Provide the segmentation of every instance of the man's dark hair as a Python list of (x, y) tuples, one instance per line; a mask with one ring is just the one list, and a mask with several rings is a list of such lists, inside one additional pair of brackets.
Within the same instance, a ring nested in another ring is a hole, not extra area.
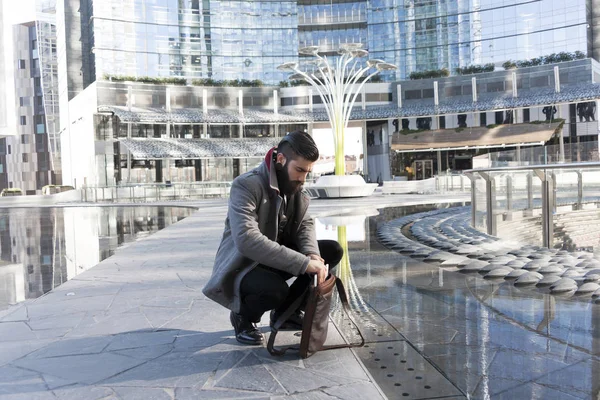
[(295, 159), (301, 157), (312, 162), (316, 162), (319, 158), (319, 152), (315, 142), (310, 135), (302, 131), (295, 131), (287, 134), (279, 143), (277, 149), (278, 153), (284, 154), (286, 158)]

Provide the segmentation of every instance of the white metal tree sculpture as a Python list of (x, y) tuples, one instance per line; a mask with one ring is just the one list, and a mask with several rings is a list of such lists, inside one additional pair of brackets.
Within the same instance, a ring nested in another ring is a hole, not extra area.
[(289, 79), (296, 80), (304, 80), (316, 89), (321, 99), (327, 113), (333, 133), (335, 150), (335, 175), (345, 175), (344, 134), (348, 124), (355, 101), (365, 83), (382, 70), (395, 70), (396, 66), (378, 59), (369, 59), (364, 66), (359, 60), (368, 55), (368, 51), (362, 49), (362, 43), (349, 43), (341, 45), (339, 52), (340, 56), (334, 69), (329, 63), (327, 57), (319, 55), (319, 46), (311, 46), (299, 49), (299, 54), (316, 56), (314, 61), (317, 71), (313, 72), (304, 72), (299, 69), (298, 63), (294, 62), (285, 63), (279, 66), (278, 70), (293, 72)]

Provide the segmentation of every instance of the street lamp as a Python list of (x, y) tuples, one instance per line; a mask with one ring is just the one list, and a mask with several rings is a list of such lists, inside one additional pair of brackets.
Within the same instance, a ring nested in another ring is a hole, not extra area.
[(331, 66), (327, 57), (319, 55), (319, 46), (311, 46), (300, 48), (299, 53), (317, 58), (313, 62), (318, 71), (312, 72), (305, 72), (300, 70), (297, 62), (288, 62), (280, 65), (276, 69), (294, 73), (288, 78), (295, 80), (304, 80), (316, 89), (325, 107), (334, 136), (335, 156), (335, 175), (345, 175), (344, 131), (347, 127), (355, 101), (362, 88), (367, 81), (381, 71), (386, 70), (396, 70), (397, 66), (378, 59), (370, 59), (366, 61), (366, 65), (362, 66), (361, 59), (368, 55), (368, 51), (362, 48), (362, 44), (358, 43), (343, 43), (337, 53), (341, 55), (337, 61), (335, 68)]

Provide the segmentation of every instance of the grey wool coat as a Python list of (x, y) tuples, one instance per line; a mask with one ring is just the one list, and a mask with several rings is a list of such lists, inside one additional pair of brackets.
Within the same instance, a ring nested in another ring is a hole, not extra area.
[(279, 191), (272, 155), (275, 149), (271, 149), (260, 166), (234, 179), (231, 189), (227, 216), (223, 236), (217, 252), (211, 277), (202, 292), (209, 298), (235, 312), (239, 312), (241, 303), (240, 294), (240, 284), (243, 277), (259, 264), (265, 265), (297, 276), (305, 273), (310, 260), (309, 254), (319, 255), (319, 251), (312, 219), (307, 214), (309, 199), (308, 195), (302, 192), (289, 196), (287, 211), (288, 220), (285, 229), (283, 245), (277, 242), (280, 210), (284, 200)]

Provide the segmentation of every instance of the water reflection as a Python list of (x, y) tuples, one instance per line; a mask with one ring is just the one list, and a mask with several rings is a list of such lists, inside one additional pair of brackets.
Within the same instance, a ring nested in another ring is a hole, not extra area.
[[(345, 282), (355, 309), (365, 307), (367, 312), (358, 318), (364, 333), (368, 334), (369, 348), (357, 352), (384, 392), (391, 397), (398, 397), (395, 383), (377, 372), (384, 361), (392, 366), (393, 359), (382, 358), (381, 364), (377, 364), (370, 352), (384, 353), (397, 344), (385, 330), (400, 332), (409, 344), (420, 351), (418, 357), (430, 364), (455, 386), (471, 398), (482, 399), (495, 398), (501, 393), (507, 397), (537, 399), (562, 398), (568, 394), (578, 398), (597, 398), (600, 394), (600, 305), (503, 284), (504, 281), (485, 280), (477, 274), (464, 274), (440, 267), (436, 264), (417, 261), (385, 248), (376, 239), (377, 228), (382, 224), (405, 215), (440, 208), (435, 206), (385, 208), (376, 215), (364, 218), (362, 225), (356, 221), (349, 225), (329, 225), (318, 220), (318, 238), (333, 238), (334, 231), (348, 255), (338, 266), (337, 275)], [(431, 398), (432, 390), (419, 387), (410, 396)], [(404, 377), (411, 373), (395, 367), (387, 372), (396, 378), (401, 371)], [(385, 336), (371, 334), (371, 327)]]
[(366, 223), (367, 217), (380, 214), (376, 209), (365, 209), (354, 213), (324, 217), (316, 219), (316, 231), (318, 239), (324, 239), (337, 240), (343, 249), (344, 253), (342, 258), (336, 269), (336, 276), (341, 280), (345, 287), (348, 295), (349, 301), (354, 308), (364, 312), (368, 310), (354, 281), (350, 264), (349, 247), (349, 243), (353, 243), (352, 248), (361, 248), (368, 251), (369, 245), (369, 227)]
[(190, 215), (193, 210), (189, 208), (161, 207), (68, 207), (64, 208), (26, 208), (0, 209), (0, 310), (24, 300), (38, 297), (93, 266), (113, 254), (116, 248), (151, 234)]

